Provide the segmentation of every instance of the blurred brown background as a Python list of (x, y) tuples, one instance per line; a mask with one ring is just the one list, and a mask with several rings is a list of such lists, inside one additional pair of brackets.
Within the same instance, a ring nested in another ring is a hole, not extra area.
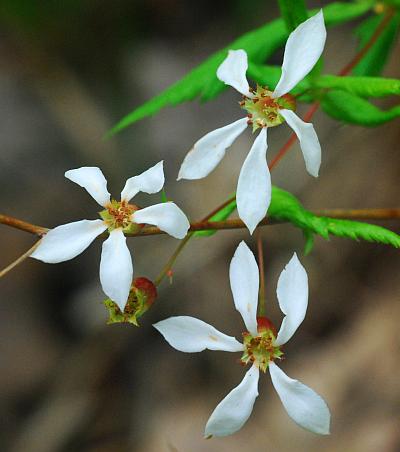
[[(1, 280), (0, 450), (15, 452), (138, 452), (313, 451), (390, 452), (400, 451), (400, 345), (398, 321), (400, 314), (399, 252), (389, 247), (332, 238), (329, 243), (318, 237), (312, 255), (302, 256), (303, 239), (300, 232), (287, 225), (263, 228), (269, 315), (280, 325), (275, 292), (278, 274), (296, 250), (309, 273), (310, 303), (306, 320), (286, 349), (285, 371), (318, 391), (329, 403), (332, 413), (332, 435), (321, 438), (298, 428), (286, 415), (268, 378), (260, 380), (260, 395), (250, 420), (240, 432), (230, 438), (205, 440), (201, 437), (207, 419), (218, 402), (242, 379), (243, 369), (236, 363), (237, 355), (208, 351), (198, 354), (184, 354), (171, 349), (150, 324), (171, 315), (183, 314), (198, 317), (239, 338), (244, 326), (234, 309), (228, 279), (228, 264), (241, 238), (254, 248), (254, 242), (245, 231), (224, 231), (209, 239), (195, 239), (177, 262), (173, 285), (163, 284), (155, 307), (142, 318), (141, 328), (125, 325), (105, 326), (106, 314), (98, 274), (100, 247), (99, 240), (73, 261), (51, 266), (30, 259)], [(197, 219), (226, 198), (234, 189), (241, 164), (251, 144), (251, 133), (245, 133), (232, 148), (222, 164), (206, 180), (175, 183), (180, 162), (193, 143), (207, 132), (241, 117), (233, 89), (208, 104), (191, 103), (162, 111), (158, 116), (142, 121), (109, 141), (102, 140), (104, 133), (126, 113), (185, 74), (210, 53), (246, 31), (278, 16), (274, 1), (195, 2), (172, 0), (131, 1), (121, 0), (27, 2), (22, 0), (2, 0), (0, 6), (0, 142), (1, 212), (48, 227), (84, 218), (95, 219), (98, 207), (84, 190), (62, 177), (66, 170), (84, 165), (100, 166), (108, 179), (110, 192), (118, 195), (126, 179), (165, 159), (167, 195), (183, 208), (191, 219)], [(398, 122), (371, 129), (341, 125), (318, 112), (313, 120), (323, 147), (323, 163), (319, 180), (307, 176), (297, 144), (273, 173), (274, 183), (295, 193), (308, 208), (354, 208), (399, 206), (400, 163)], [(154, 278), (179, 242), (166, 236), (129, 239), (136, 274)], [(357, 45), (350, 29), (355, 23), (329, 30), (325, 56), (326, 72), (335, 73), (353, 57)], [(1, 225), (0, 267), (4, 267), (33, 245), (33, 236)], [(290, 135), (286, 126), (269, 133), (269, 157), (274, 154)], [(384, 73), (399, 78), (398, 45)], [(143, 206), (160, 201), (158, 195), (140, 197)], [(385, 224), (399, 233), (399, 222)], [(281, 64), (281, 51), (271, 62)], [(325, 2), (306, 2), (311, 7)]]

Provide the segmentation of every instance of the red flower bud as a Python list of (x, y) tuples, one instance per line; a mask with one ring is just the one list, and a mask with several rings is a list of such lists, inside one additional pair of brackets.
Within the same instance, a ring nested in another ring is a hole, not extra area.
[(269, 318), (265, 316), (258, 316), (257, 319), (257, 328), (260, 333), (263, 331), (267, 330), (271, 330), (275, 337), (277, 337), (277, 330), (275, 326)]

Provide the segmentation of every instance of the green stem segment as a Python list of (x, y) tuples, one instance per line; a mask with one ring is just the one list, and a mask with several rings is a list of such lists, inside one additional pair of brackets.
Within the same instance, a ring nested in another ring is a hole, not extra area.
[(261, 233), (261, 229), (258, 227), (256, 231), (257, 245), (258, 264), (259, 270), (259, 296), (258, 301), (257, 316), (264, 317), (266, 313), (265, 304), (266, 306), (265, 287), (265, 271), (263, 249), (263, 245)]
[(186, 235), (186, 236), (180, 243), (165, 265), (160, 273), (157, 277), (154, 282), (155, 286), (159, 286), (160, 284), (163, 280), (166, 275), (171, 271), (174, 264), (177, 258), (188, 242), (193, 235), (193, 233), (190, 233)]

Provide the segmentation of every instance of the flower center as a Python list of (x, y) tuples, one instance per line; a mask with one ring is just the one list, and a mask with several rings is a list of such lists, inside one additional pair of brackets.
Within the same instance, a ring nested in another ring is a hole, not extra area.
[(270, 362), (276, 359), (281, 359), (283, 353), (280, 349), (280, 347), (274, 345), (276, 337), (276, 331), (269, 319), (261, 318), (267, 320), (262, 322), (258, 318), (258, 335), (254, 336), (247, 332), (243, 333), (244, 352), (241, 358), (241, 362), (245, 365), (249, 363), (255, 364), (261, 371), (265, 372)]
[(272, 97), (272, 91), (270, 91), (265, 87), (257, 85), (257, 89), (253, 91), (254, 97), (250, 98), (244, 96), (243, 100), (239, 105), (248, 112), (248, 123), (253, 126), (253, 132), (259, 128), (266, 127), (273, 127), (279, 125), (284, 122), (284, 118), (279, 113), (279, 109), (286, 109), (295, 110), (296, 104), (295, 99), (291, 94), (286, 94), (283, 96), (276, 99)]
[(122, 228), (124, 232), (137, 232), (141, 227), (137, 224), (132, 222), (131, 217), (133, 213), (139, 209), (139, 207), (135, 205), (127, 203), (126, 201), (120, 201), (112, 200), (107, 206), (105, 210), (101, 211), (99, 214), (107, 225), (110, 233), (113, 229)]
[(131, 323), (138, 327), (139, 325), (138, 320), (152, 305), (157, 297), (157, 290), (153, 282), (144, 277), (138, 277), (133, 280), (128, 299), (123, 312), (120, 309), (116, 303), (110, 299), (105, 300), (104, 304), (108, 310), (109, 316), (108, 324), (117, 323)]

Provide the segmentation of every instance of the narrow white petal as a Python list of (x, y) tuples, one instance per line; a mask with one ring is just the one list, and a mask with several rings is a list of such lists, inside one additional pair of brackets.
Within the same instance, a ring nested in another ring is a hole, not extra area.
[(289, 126), (291, 127), (298, 137), (308, 173), (315, 177), (318, 177), (319, 170), (321, 163), (321, 148), (318, 137), (312, 124), (302, 121), (293, 111), (284, 109), (279, 112), (285, 119)]
[(270, 373), (273, 385), (277, 393), (289, 416), (300, 426), (312, 432), (323, 435), (329, 434), (330, 424), (330, 412), (326, 403), (318, 394), (308, 387), (297, 380), (289, 378), (277, 365), (272, 362), (269, 366)]
[(257, 318), (256, 320), (259, 288), (259, 270), (254, 255), (243, 240), (237, 248), (231, 261), (229, 270), (230, 282), (232, 292), (235, 306), (241, 315), (248, 331), (253, 335), (257, 335)]
[(186, 156), (181, 166), (177, 180), (184, 179), (200, 179), (206, 177), (209, 173), (215, 169), (224, 156), (227, 149), (231, 146), (234, 141), (247, 127), (247, 116), (234, 122), (226, 126), (217, 129), (207, 134), (195, 143), (193, 147)]
[(326, 39), (326, 31), (322, 9), (321, 11), (298, 26), (290, 35), (286, 43), (282, 68), (282, 74), (273, 94), (273, 97), (277, 98), (287, 93), (312, 70), (322, 53)]
[(116, 229), (111, 232), (108, 239), (103, 243), (100, 266), (100, 279), (103, 290), (109, 298), (115, 302), (123, 312), (125, 307), (128, 297), (132, 281), (133, 271), (132, 259), (128, 248), (126, 244), (126, 238), (121, 229)]
[(270, 174), (266, 160), (267, 142), (267, 133), (266, 128), (263, 128), (254, 143), (241, 169), (238, 181), (236, 198), (239, 217), (243, 220), (252, 235), (257, 225), (266, 215), (271, 199), (271, 181)]
[(233, 87), (239, 92), (247, 97), (251, 97), (253, 96), (249, 89), (249, 84), (246, 77), (246, 74), (248, 66), (247, 54), (244, 50), (241, 49), (237, 50), (229, 50), (226, 58), (217, 69), (217, 77), (224, 83)]
[(153, 325), (163, 336), (170, 345), (176, 349), (183, 352), (199, 352), (206, 349), (233, 352), (243, 351), (243, 345), (234, 338), (220, 332), (212, 326), (198, 319), (187, 316), (169, 317), (168, 318)]
[(282, 322), (276, 341), (276, 345), (283, 345), (291, 338), (304, 319), (306, 313), (308, 302), (308, 279), (306, 271), (297, 257), (296, 252), (281, 273), (278, 281), (277, 290), (277, 295), (281, 311), (286, 315)]
[(51, 230), (42, 238), (39, 246), (30, 256), (34, 258), (49, 263), (56, 263), (66, 261), (75, 257), (85, 250), (92, 242), (95, 238), (107, 229), (107, 227), (102, 220), (83, 220), (59, 226)]
[(81, 186), (86, 189), (89, 194), (103, 207), (107, 205), (110, 201), (110, 194), (107, 189), (107, 181), (104, 176), (101, 170), (97, 167), (81, 167), (81, 168), (65, 171), (65, 177)]
[(132, 177), (127, 180), (123, 189), (121, 193), (121, 200), (129, 201), (139, 192), (144, 192), (150, 194), (156, 193), (160, 191), (164, 185), (165, 177), (164, 179), (163, 161), (160, 161), (155, 165), (139, 175)]
[(241, 383), (235, 388), (220, 402), (211, 415), (205, 427), (205, 437), (216, 436), (226, 436), (235, 433), (243, 426), (250, 416), (256, 399), (258, 395), (258, 389), (259, 371), (256, 366), (252, 366), (247, 372)]
[(178, 239), (183, 239), (186, 235), (189, 228), (190, 224), (186, 216), (178, 206), (172, 202), (166, 202), (147, 207), (136, 211), (132, 216), (132, 220), (136, 223), (142, 223), (154, 225), (160, 228), (161, 230)]

